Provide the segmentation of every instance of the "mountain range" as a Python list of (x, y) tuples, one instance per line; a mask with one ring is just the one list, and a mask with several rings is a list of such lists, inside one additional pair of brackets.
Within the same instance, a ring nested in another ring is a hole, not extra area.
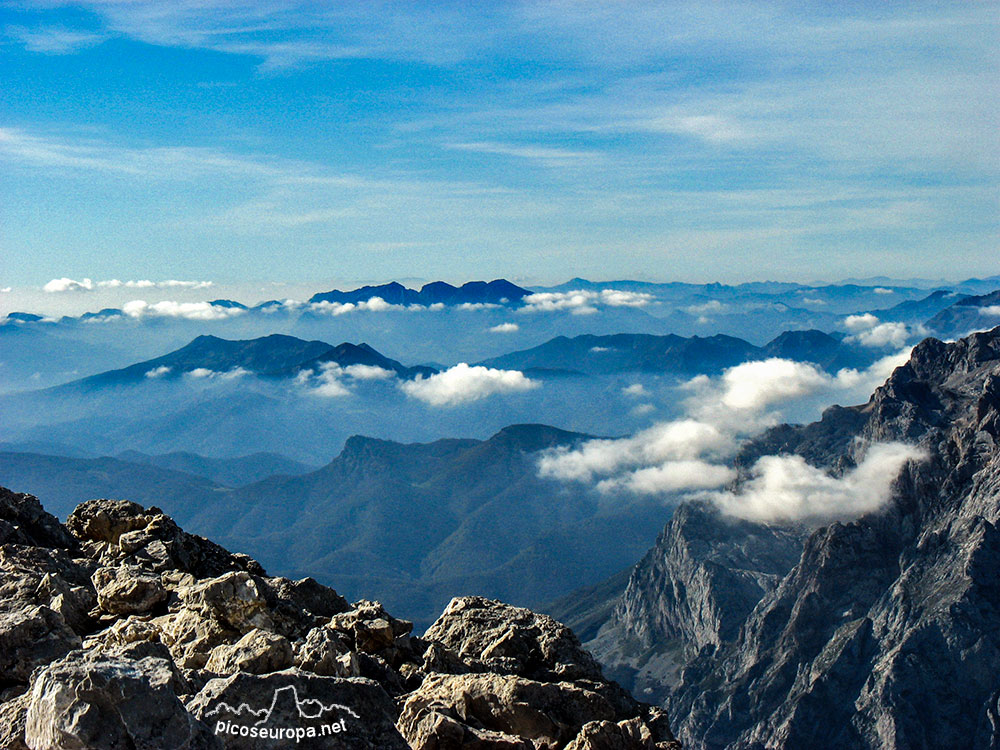
[(305, 341), (292, 336), (274, 334), (256, 339), (235, 341), (202, 334), (182, 348), (162, 356), (123, 368), (98, 374), (78, 381), (77, 385), (90, 387), (142, 382), (151, 378), (170, 379), (201, 370), (219, 373), (242, 371), (262, 377), (293, 377), (300, 371), (318, 369), (327, 364), (337, 364), (344, 368), (356, 365), (380, 368), (394, 373), (403, 379), (432, 374), (436, 371), (426, 367), (408, 368), (382, 355), (364, 343), (357, 345), (346, 342), (333, 346), (320, 341)]
[(515, 305), (532, 292), (502, 278), (488, 282), (472, 280), (457, 287), (442, 281), (431, 282), (421, 287), (419, 291), (405, 287), (397, 282), (373, 286), (365, 286), (349, 291), (333, 290), (316, 294), (309, 299), (310, 303), (334, 302), (344, 304), (365, 302), (377, 297), (390, 304), (407, 306), (412, 305), (428, 306), (438, 304), (447, 306), (469, 304)]
[(844, 367), (862, 367), (871, 363), (877, 356), (872, 350), (844, 341), (844, 336), (837, 337), (817, 330), (786, 331), (762, 347), (757, 347), (742, 339), (723, 335), (687, 338), (671, 334), (660, 336), (646, 334), (584, 335), (573, 337), (558, 337), (530, 349), (513, 352), (481, 362), (484, 366), (528, 371), (540, 369), (580, 372), (593, 375), (611, 375), (628, 372), (643, 372), (691, 376), (697, 374), (716, 374), (727, 368), (749, 361), (777, 357), (816, 364), (828, 370), (835, 371)]
[(0, 453), (0, 483), (15, 487), (35, 486), (56, 514), (67, 514), (85, 497), (129, 498), (158, 505), (196, 532), (221, 540), (292, 576), (305, 571), (321, 580), (332, 581), (350, 596), (377, 595), (384, 601), (402, 606), (419, 622), (427, 622), (457, 590), (500, 598), (528, 606), (549, 601), (579, 586), (592, 584), (627, 566), (652, 542), (667, 513), (660, 503), (609, 505), (596, 493), (538, 477), (537, 462), (540, 452), (559, 446), (571, 447), (588, 437), (540, 425), (509, 426), (486, 441), (449, 439), (426, 444), (405, 444), (357, 436), (348, 440), (342, 452), (326, 467), (296, 476), (276, 476), (235, 488), (180, 470), (180, 460), (169, 461), (127, 454), (117, 458), (68, 458), (26, 453)]

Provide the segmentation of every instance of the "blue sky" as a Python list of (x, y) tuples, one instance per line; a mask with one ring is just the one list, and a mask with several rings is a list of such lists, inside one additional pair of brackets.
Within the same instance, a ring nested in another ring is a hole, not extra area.
[(558, 282), (574, 276), (663, 280), (830, 279), (878, 274), (954, 278), (997, 273), (1000, 144), (997, 88), (1000, 8), (997, 3), (745, 3), (701, 2), (321, 3), (111, 0), (75, 3), (0, 3), (0, 287), (40, 286), (53, 278), (132, 279), (205, 279), (234, 284), (274, 280), (322, 284), (328, 280), (511, 278), (528, 282)]

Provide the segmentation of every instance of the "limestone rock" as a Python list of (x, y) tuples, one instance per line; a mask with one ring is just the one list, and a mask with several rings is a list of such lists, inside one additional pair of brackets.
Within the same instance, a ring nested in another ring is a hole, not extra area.
[(529, 740), (549, 746), (560, 747), (574, 739), (584, 724), (594, 720), (615, 721), (616, 715), (614, 707), (598, 694), (568, 682), (544, 683), (510, 675), (479, 674), (475, 675), (433, 675), (428, 677), (420, 688), (407, 698), (399, 719), (400, 730), (413, 746), (434, 747), (431, 739), (439, 725), (443, 725), (450, 734), (454, 734), (454, 721), (469, 728), (469, 735), (474, 738), (476, 730), (485, 730), (505, 737), (504, 741)]
[(5, 506), (6, 517), (21, 519), (2, 528), (16, 543), (0, 544), (0, 681), (0, 718), (5, 748), (73, 748), (258, 748), (257, 738), (277, 738), (276, 746), (392, 749), (409, 747), (400, 730), (420, 749), (473, 748), (500, 750), (606, 746), (633, 737), (657, 749), (658, 720), (617, 686), (607, 682), (571, 632), (549, 617), (477, 597), (455, 600), (425, 638), (412, 636), (412, 623), (391, 616), (379, 603), (365, 600), (350, 605), (334, 591), (310, 579), (269, 578), (256, 563), (182, 531), (162, 512), (121, 501), (98, 500), (78, 506), (66, 524), (74, 536), (59, 533), (31, 496), (17, 496)]
[(263, 589), (257, 580), (244, 571), (227, 573), (219, 577), (200, 582), (179, 592), (183, 607), (205, 617), (215, 619), (234, 630), (243, 633), (255, 628), (272, 629), (273, 622), (268, 611)]
[(584, 650), (572, 631), (548, 616), (481, 597), (460, 597), (452, 600), (439, 618), (426, 632), (425, 639), (438, 643), (458, 654), (461, 658), (482, 664), (491, 671), (518, 675), (536, 680), (549, 681), (586, 679), (598, 681), (602, 680), (601, 670), (592, 656)]
[(105, 612), (112, 615), (125, 615), (146, 613), (152, 610), (167, 598), (167, 591), (164, 587), (158, 574), (148, 572), (134, 565), (124, 565), (119, 567), (103, 567), (94, 572), (93, 580), (97, 593), (98, 606)]
[(305, 639), (300, 645), (295, 656), (295, 665), (301, 669), (320, 675), (345, 677), (360, 676), (360, 671), (357, 656), (351, 649), (351, 645), (346, 635), (327, 627), (318, 627), (309, 631)]
[(81, 639), (69, 627), (60, 614), (45, 606), (29, 606), (22, 609), (0, 613), (0, 683), (26, 682), (35, 667), (48, 663), (81, 645)]
[(210, 729), (187, 711), (177, 696), (176, 676), (170, 665), (160, 658), (134, 660), (116, 657), (95, 656), (75, 651), (43, 668), (33, 678), (27, 708), (25, 737), (27, 745), (34, 750), (62, 750), (134, 748), (138, 750), (211, 750), (221, 747)]
[(216, 577), (230, 571), (242, 571), (264, 576), (264, 570), (258, 563), (245, 555), (232, 554), (208, 540), (182, 531), (171, 518), (153, 506), (147, 510), (133, 502), (101, 499), (81, 503), (66, 520), (66, 527), (88, 550), (90, 555), (106, 565), (131, 562), (153, 571), (176, 570), (189, 573), (198, 578)]
[(255, 629), (245, 635), (233, 645), (221, 645), (213, 649), (205, 667), (207, 671), (219, 674), (231, 674), (235, 672), (248, 672), (254, 674), (262, 674), (282, 670), (292, 666), (293, 660), (292, 646), (285, 637), (271, 632)]
[(0, 486), (0, 545), (11, 544), (70, 549), (77, 547), (77, 542), (58, 521), (55, 517), (44, 511), (37, 498), (30, 495), (13, 492)]
[(0, 703), (0, 747), (4, 750), (29, 750), (25, 742), (25, 730), (29, 696), (25, 693)]

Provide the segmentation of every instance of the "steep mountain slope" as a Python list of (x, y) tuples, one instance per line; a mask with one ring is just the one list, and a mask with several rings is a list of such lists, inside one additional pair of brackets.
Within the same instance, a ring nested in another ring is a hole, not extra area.
[(125, 451), (116, 457), (128, 462), (175, 470), (202, 477), (219, 484), (231, 487), (235, 487), (257, 482), (274, 475), (300, 475), (315, 470), (316, 466), (310, 466), (275, 453), (258, 453), (229, 459), (210, 458), (189, 452), (175, 452), (157, 455), (150, 455), (134, 451)]
[(48, 508), (60, 517), (65, 517), (82, 501), (96, 497), (132, 498), (140, 502), (152, 504), (161, 503), (179, 518), (187, 518), (209, 506), (229, 490), (206, 478), (174, 469), (108, 457), (96, 458), (74, 458), (26, 453), (0, 453), (0, 484), (11, 487), (35, 487), (48, 498)]
[(926, 339), (863, 407), (830, 409), (819, 423), (799, 428), (781, 427), (746, 449), (741, 466), (774, 449), (792, 452), (836, 473), (856, 464), (872, 443), (897, 440), (917, 444), (927, 452), (927, 460), (907, 463), (894, 484), (889, 505), (854, 521), (833, 523), (803, 534), (801, 529), (732, 520), (706, 507), (686, 506), (679, 510), (656, 545), (634, 570), (609, 619), (592, 643), (615, 673), (625, 675), (639, 691), (664, 701), (686, 748), (995, 748), (1000, 731), (1000, 629), (1000, 531), (1000, 328), (949, 344)]

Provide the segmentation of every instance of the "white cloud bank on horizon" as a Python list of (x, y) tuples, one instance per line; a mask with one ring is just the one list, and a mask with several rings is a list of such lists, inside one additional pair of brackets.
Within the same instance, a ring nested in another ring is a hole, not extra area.
[(503, 370), (460, 363), (444, 371), (425, 378), (420, 376), (414, 380), (400, 383), (401, 390), (409, 396), (432, 406), (447, 407), (469, 403), (496, 394), (514, 393), (532, 390), (540, 386), (539, 382), (527, 378), (522, 372), (515, 370)]
[(653, 294), (607, 289), (601, 291), (581, 290), (562, 292), (541, 292), (528, 295), (522, 299), (525, 306), (519, 311), (526, 312), (551, 312), (568, 310), (575, 314), (590, 314), (598, 312), (598, 306), (639, 308), (651, 304), (655, 299)]
[(150, 317), (164, 317), (203, 321), (221, 320), (244, 314), (246, 310), (242, 308), (214, 305), (208, 302), (188, 302), (164, 301), (153, 303), (149, 303), (143, 300), (134, 300), (123, 305), (122, 310), (125, 315), (132, 318), (139, 319)]
[(124, 281), (117, 279), (104, 280), (96, 282), (89, 278), (79, 280), (64, 277), (51, 280), (41, 288), (45, 293), (85, 292), (100, 289), (132, 288), (143, 289), (166, 289), (170, 288), (203, 289), (214, 286), (214, 282), (208, 281), (189, 281), (172, 279), (163, 281), (141, 280), (130, 280)]
[[(594, 483), (601, 493), (628, 492), (645, 496), (713, 491), (737, 479), (729, 462), (743, 441), (782, 421), (775, 407), (821, 393), (845, 395), (868, 394), (909, 357), (909, 349), (881, 359), (863, 371), (844, 369), (832, 376), (809, 364), (776, 358), (746, 363), (728, 369), (719, 377), (696, 376), (682, 387), (691, 393), (685, 404), (686, 417), (656, 424), (628, 438), (590, 440), (573, 449), (559, 448), (544, 452), (539, 459), (539, 475), (564, 481)], [(869, 451), (874, 465), (834, 481), (816, 468), (810, 473), (793, 463), (782, 463), (775, 457), (766, 457), (754, 469), (757, 484), (747, 483), (747, 509), (740, 510), (740, 494), (717, 492), (709, 496), (727, 513), (756, 520), (812, 520), (853, 515), (875, 507), (888, 496), (870, 481), (873, 476), (885, 477), (896, 464), (917, 456), (898, 448), (875, 451), (875, 445)], [(762, 500), (758, 493), (781, 488), (772, 501)], [(844, 499), (849, 493), (864, 489), (855, 503)]]

